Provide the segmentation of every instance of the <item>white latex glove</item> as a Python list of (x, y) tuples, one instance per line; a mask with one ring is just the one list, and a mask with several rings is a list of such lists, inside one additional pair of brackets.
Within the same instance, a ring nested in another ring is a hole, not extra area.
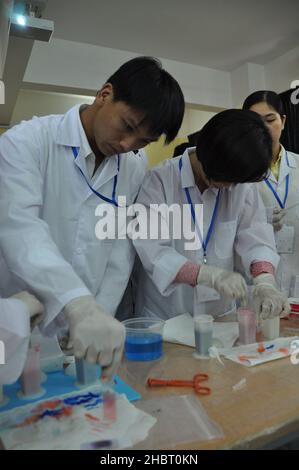
[(82, 296), (75, 299), (65, 306), (64, 311), (68, 320), (70, 329), (69, 334), (70, 339), (69, 344), (74, 348), (74, 355), (78, 358), (83, 358), (91, 363), (98, 363), (104, 370), (105, 377), (111, 377), (115, 374), (121, 360), (125, 338), (125, 327), (110, 315), (104, 312), (97, 304), (93, 296)]
[(273, 211), (272, 224), (275, 231), (280, 231), (283, 226), (283, 218), (285, 217), (286, 213), (285, 209), (275, 208)]
[(232, 272), (219, 268), (213, 266), (205, 265), (201, 265), (197, 279), (197, 284), (206, 286), (212, 288), (216, 290), (221, 294), (237, 299), (241, 299), (242, 303), (247, 304), (247, 286), (245, 281), (243, 277), (238, 273)]
[(258, 320), (264, 320), (268, 318), (272, 318), (276, 316), (286, 316), (290, 311), (290, 306), (287, 299), (285, 295), (280, 292), (277, 287), (275, 279), (273, 275), (268, 273), (263, 273), (253, 279), (253, 282), (255, 286), (252, 293), (253, 297), (253, 301), (254, 309), (257, 315)]
[(43, 306), (36, 297), (26, 291), (22, 291), (22, 292), (15, 294), (11, 297), (19, 300), (23, 302), (26, 306), (29, 312), (30, 318), (30, 323), (31, 329), (32, 329), (40, 323), (42, 319), (42, 314), (44, 310)]

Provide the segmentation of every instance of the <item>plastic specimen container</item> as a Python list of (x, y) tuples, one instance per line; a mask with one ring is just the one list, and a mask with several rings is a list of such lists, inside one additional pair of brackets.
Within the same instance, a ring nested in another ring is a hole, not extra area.
[(208, 357), (209, 355), (209, 349), (212, 345), (213, 325), (214, 318), (210, 315), (198, 315), (194, 317), (194, 331), (195, 339), (196, 355)]
[(45, 392), (41, 385), (41, 379), (40, 356), (40, 345), (36, 345), (29, 349), (28, 352), (27, 357), (23, 371), (20, 378), (21, 388), (20, 398), (28, 398), (40, 396)]
[(94, 364), (90, 363), (83, 359), (81, 359), (75, 358), (76, 374), (77, 381), (76, 385), (81, 386), (88, 386), (94, 384), (100, 377), (99, 369), (100, 371), (100, 369), (98, 364)]
[(239, 331), (239, 343), (242, 345), (256, 343), (256, 333), (257, 329), (256, 320), (256, 313), (248, 309), (243, 308), (239, 308), (237, 312), (238, 317)]
[(160, 319), (149, 318), (145, 317), (138, 318), (130, 319), (124, 321), (123, 323), (126, 329), (125, 351), (125, 355), (128, 360), (137, 361), (148, 361), (155, 360), (161, 357), (163, 352), (163, 333), (164, 321)]
[(266, 320), (262, 320), (262, 332), (265, 339), (272, 340), (278, 338), (280, 334), (280, 318), (281, 317), (277, 316), (276, 317), (267, 319)]

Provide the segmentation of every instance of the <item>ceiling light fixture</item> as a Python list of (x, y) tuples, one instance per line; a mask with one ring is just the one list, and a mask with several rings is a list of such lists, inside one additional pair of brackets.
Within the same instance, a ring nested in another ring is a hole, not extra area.
[(30, 39), (49, 42), (52, 36), (54, 29), (54, 21), (43, 19), (42, 14), (46, 6), (46, 1), (32, 1), (28, 2), (20, 1), (16, 1), (13, 13), (10, 20), (10, 35)]

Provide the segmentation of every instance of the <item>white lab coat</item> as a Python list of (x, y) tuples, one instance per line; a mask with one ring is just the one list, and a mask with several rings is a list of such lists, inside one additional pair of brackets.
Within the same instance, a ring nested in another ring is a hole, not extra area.
[(17, 299), (0, 299), (0, 340), (3, 344), (0, 345), (1, 352), (4, 343), (5, 360), (5, 364), (2, 364), (2, 357), (0, 357), (0, 384), (10, 384), (15, 382), (21, 374), (26, 360), (30, 334), (30, 320), (29, 313), (25, 304)]
[[(208, 246), (207, 255), (208, 264), (231, 271), (234, 270), (234, 249), (240, 255), (245, 269), (248, 275), (252, 261), (266, 260), (277, 266), (279, 258), (276, 252), (272, 227), (266, 221), (266, 214), (256, 186), (251, 184), (240, 184), (233, 187), (221, 190), (221, 195), (213, 232)], [(143, 265), (140, 272), (137, 298), (136, 315), (155, 315), (166, 319), (185, 312), (194, 313), (194, 288), (185, 284), (177, 284), (173, 282), (180, 268), (189, 260), (201, 264), (203, 260), (203, 249), (186, 251), (184, 245), (187, 240), (170, 238), (170, 240), (135, 240), (134, 244)], [(149, 204), (188, 204), (184, 188), (188, 188), (194, 205), (203, 203), (204, 238), (209, 226), (217, 195), (217, 189), (207, 189), (202, 195), (196, 186), (187, 148), (182, 157), (183, 165), (181, 175), (179, 171), (179, 157), (164, 162), (147, 174), (136, 202), (147, 205), (149, 217)], [(216, 317), (233, 311), (235, 305), (230, 299), (223, 296), (218, 300), (207, 300), (207, 294), (218, 294), (213, 290), (199, 285), (196, 289), (201, 305), (197, 306), (201, 313), (208, 313)]]
[[(44, 333), (51, 335), (65, 325), (64, 315), (60, 313), (66, 304), (77, 297), (90, 294), (94, 295), (98, 303), (109, 313), (114, 314), (128, 282), (135, 254), (131, 240), (99, 240), (95, 234), (95, 227), (99, 219), (95, 214), (96, 206), (106, 203), (91, 191), (79, 170), (90, 180), (85, 158), (92, 153), (79, 116), (79, 106), (75, 106), (64, 115), (54, 115), (33, 119), (16, 126), (0, 137), (0, 245), (3, 255), (0, 259), (0, 291), (3, 296), (8, 296), (17, 291), (27, 289), (36, 294), (45, 307), (45, 315), (41, 327)], [(136, 198), (146, 170), (145, 158), (131, 152), (120, 156), (120, 170), (118, 174), (117, 155), (105, 159), (90, 183), (96, 191), (111, 199), (115, 175), (119, 175), (116, 196), (126, 196), (127, 205), (132, 204)], [(78, 158), (74, 159), (72, 146), (79, 148)], [(8, 277), (7, 272), (12, 272), (12, 278)]]
[[(288, 151), (287, 153), (289, 162), (289, 166), (287, 163), (286, 152), (283, 147), (278, 182), (272, 172), (269, 174), (269, 181), (278, 194), (281, 200), (284, 200), (286, 185), (286, 178), (289, 173), (289, 191), (288, 198), (286, 202), (286, 209), (298, 203), (298, 206), (288, 210), (283, 220), (284, 224), (293, 226), (295, 230), (294, 250), (291, 254), (280, 253), (280, 261), (276, 277), (279, 287), (288, 297), (290, 294), (290, 288), (292, 284), (293, 276), (299, 275), (299, 155)], [(257, 183), (259, 191), (266, 208), (280, 208), (279, 204), (267, 184), (264, 182)], [(275, 233), (276, 241), (279, 232)]]

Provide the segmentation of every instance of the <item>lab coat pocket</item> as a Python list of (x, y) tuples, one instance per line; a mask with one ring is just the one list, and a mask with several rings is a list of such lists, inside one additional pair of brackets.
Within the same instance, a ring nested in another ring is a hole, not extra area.
[(233, 255), (233, 249), (236, 233), (237, 221), (233, 221), (223, 222), (219, 223), (215, 232), (215, 253), (218, 258), (223, 259), (231, 258)]

